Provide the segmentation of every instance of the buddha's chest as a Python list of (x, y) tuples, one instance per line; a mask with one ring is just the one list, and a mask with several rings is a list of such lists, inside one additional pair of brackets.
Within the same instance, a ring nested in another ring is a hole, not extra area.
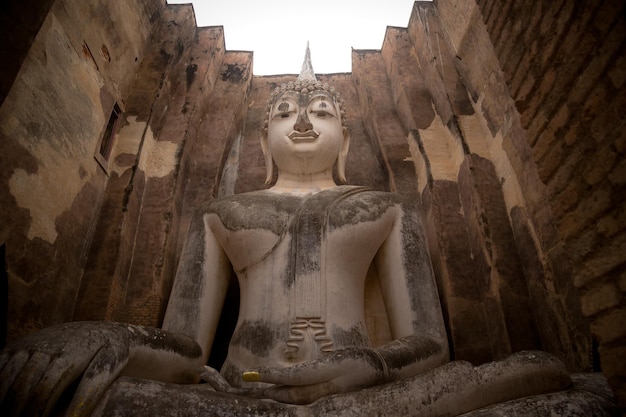
[(331, 262), (334, 268), (342, 268), (343, 264), (353, 264), (356, 259), (370, 260), (384, 239), (393, 222), (395, 206), (389, 201), (362, 192), (354, 195), (336, 194), (321, 198), (304, 200), (293, 197), (277, 198), (273, 196), (246, 196), (241, 200), (218, 206), (219, 210), (210, 216), (209, 225), (237, 272), (247, 270), (280, 252), (286, 266), (291, 265), (297, 274), (320, 270), (323, 262)]

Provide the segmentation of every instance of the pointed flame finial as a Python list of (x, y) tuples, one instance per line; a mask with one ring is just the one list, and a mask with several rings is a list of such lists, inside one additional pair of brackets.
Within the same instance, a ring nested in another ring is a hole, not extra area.
[(302, 65), (301, 71), (297, 79), (297, 80), (301, 81), (306, 80), (313, 81), (317, 81), (313, 68), (311, 61), (310, 51), (309, 47), (309, 43), (307, 40), (307, 44), (304, 61)]

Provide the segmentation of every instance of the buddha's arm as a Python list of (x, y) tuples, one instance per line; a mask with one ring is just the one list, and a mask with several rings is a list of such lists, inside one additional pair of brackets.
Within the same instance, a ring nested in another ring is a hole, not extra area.
[(409, 377), (447, 362), (449, 354), (446, 334), (441, 309), (426, 243), (415, 209), (412, 204), (408, 204), (398, 211), (395, 222), (386, 240), (380, 249), (375, 260), (392, 335), (393, 341), (376, 349), (384, 359), (391, 379), (396, 379)]
[(220, 246), (210, 226), (211, 221), (215, 221), (215, 215), (203, 213), (198, 213), (192, 221), (187, 239), (180, 259), (178, 268), (162, 327), (166, 330), (190, 336), (202, 347), (202, 355), (198, 365), (206, 364), (211, 348), (228, 286), (231, 273), (230, 263), (226, 255)]

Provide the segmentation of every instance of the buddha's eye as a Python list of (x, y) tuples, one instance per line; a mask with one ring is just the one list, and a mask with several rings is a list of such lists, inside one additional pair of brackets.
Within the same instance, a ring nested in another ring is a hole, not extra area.
[(292, 113), (294, 113), (295, 109), (291, 102), (285, 101), (283, 101), (278, 105), (276, 109), (276, 113), (274, 117), (286, 119), (290, 117)]
[(322, 96), (318, 96), (312, 100), (309, 109), (309, 113), (313, 116), (317, 118), (329, 118), (336, 117), (334, 110), (329, 104), (326, 100), (326, 97)]
[(322, 110), (311, 110), (311, 112), (310, 113), (315, 115), (315, 116), (319, 118), (323, 118), (327, 117), (332, 116), (329, 112)]

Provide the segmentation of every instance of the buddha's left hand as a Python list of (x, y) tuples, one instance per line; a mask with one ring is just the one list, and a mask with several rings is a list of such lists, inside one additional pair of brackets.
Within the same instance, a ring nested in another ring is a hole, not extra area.
[(308, 404), (320, 398), (333, 394), (352, 391), (369, 386), (387, 382), (389, 378), (387, 366), (383, 358), (376, 350), (369, 348), (347, 348), (335, 351), (321, 359), (303, 363), (287, 368), (256, 368), (245, 373), (246, 379), (275, 384), (271, 387), (260, 389), (262, 397), (273, 399), (280, 402), (296, 404)]

